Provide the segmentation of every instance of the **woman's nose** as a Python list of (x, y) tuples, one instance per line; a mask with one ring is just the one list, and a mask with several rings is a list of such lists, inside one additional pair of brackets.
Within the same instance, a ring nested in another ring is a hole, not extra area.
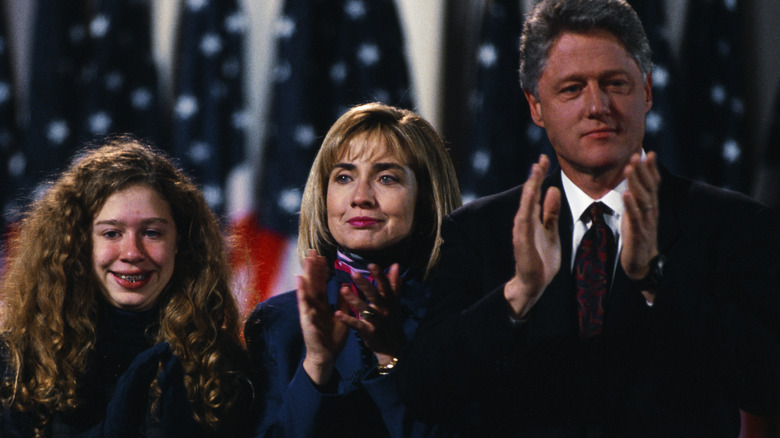
[(121, 251), (122, 260), (129, 263), (134, 263), (142, 260), (145, 258), (145, 254), (140, 236), (129, 234), (123, 239)]
[(362, 182), (358, 182), (355, 186), (355, 188), (352, 194), (352, 205), (355, 206), (364, 207), (373, 205), (375, 201), (373, 188), (370, 183)]

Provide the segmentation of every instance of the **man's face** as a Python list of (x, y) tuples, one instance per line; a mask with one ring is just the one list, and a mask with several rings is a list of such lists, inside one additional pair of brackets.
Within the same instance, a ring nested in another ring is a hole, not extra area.
[(538, 82), (538, 99), (526, 92), (534, 122), (546, 130), (564, 172), (575, 181), (580, 177), (605, 177), (615, 184), (622, 178), (622, 169), (628, 162), (631, 155), (640, 151), (644, 134), (645, 116), (652, 104), (651, 79), (644, 80), (636, 62), (615, 36), (605, 30), (586, 33), (563, 33), (551, 47), (546, 65)]

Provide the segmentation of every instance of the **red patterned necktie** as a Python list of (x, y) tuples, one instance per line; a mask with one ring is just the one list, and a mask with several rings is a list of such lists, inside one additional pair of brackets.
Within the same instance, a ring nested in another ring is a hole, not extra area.
[(605, 223), (603, 213), (609, 209), (601, 202), (592, 204), (585, 213), (590, 217), (592, 224), (583, 237), (577, 250), (574, 265), (574, 273), (577, 297), (580, 335), (585, 338), (599, 334), (602, 328), (604, 315), (604, 303), (608, 292), (613, 264), (615, 248), (614, 236), (609, 226)]

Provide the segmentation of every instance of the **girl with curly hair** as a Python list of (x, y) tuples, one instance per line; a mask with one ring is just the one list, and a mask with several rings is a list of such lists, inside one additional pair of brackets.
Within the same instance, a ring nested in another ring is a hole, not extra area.
[(9, 247), (6, 267), (0, 284), (2, 361), (0, 436), (241, 436), (251, 394), (246, 373), (246, 355), (240, 339), (240, 316), (230, 289), (230, 274), (224, 238), (200, 191), (161, 153), (129, 136), (107, 138), (102, 146), (85, 151), (27, 211)]

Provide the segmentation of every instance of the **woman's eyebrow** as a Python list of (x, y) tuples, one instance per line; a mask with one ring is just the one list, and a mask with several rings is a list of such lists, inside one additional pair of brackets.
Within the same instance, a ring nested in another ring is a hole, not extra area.
[(392, 162), (389, 162), (385, 163), (374, 163), (371, 167), (377, 170), (386, 170), (391, 169), (404, 170), (404, 166), (398, 163)]
[[(149, 218), (146, 218), (141, 221), (142, 225), (156, 224), (157, 223), (167, 224), (169, 223), (168, 219), (160, 217), (153, 217)], [(107, 219), (105, 220), (101, 220), (94, 223), (95, 226), (102, 225), (108, 225), (113, 226), (122, 225), (126, 224), (122, 221), (111, 219)]]
[(338, 169), (336, 168), (348, 170), (353, 170), (357, 167), (354, 164), (350, 163), (337, 163), (334, 165), (334, 169)]

